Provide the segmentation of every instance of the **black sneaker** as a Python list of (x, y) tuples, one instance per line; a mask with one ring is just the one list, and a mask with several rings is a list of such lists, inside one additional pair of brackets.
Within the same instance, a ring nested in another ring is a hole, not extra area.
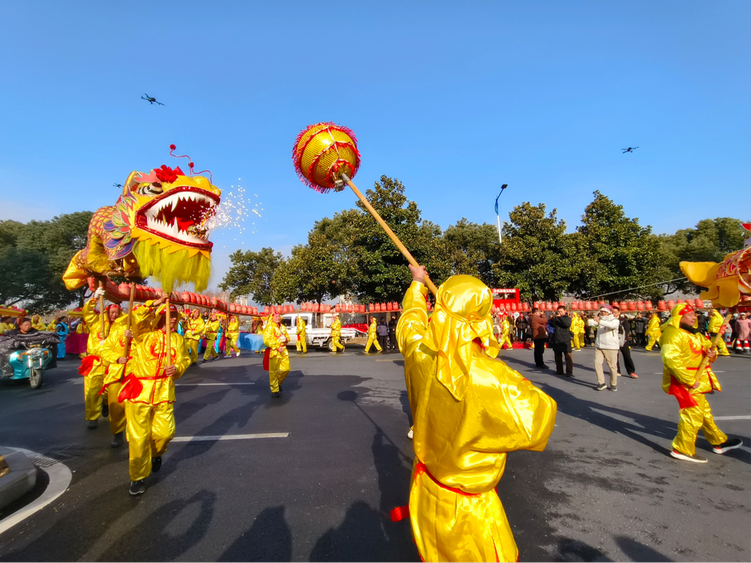
[(691, 455), (684, 454), (675, 450), (672, 450), (670, 455), (675, 458), (680, 460), (693, 462), (696, 463), (707, 463), (707, 459), (701, 457), (695, 454)]
[(617, 391), (617, 386), (613, 386), (609, 387), (609, 390), (615, 392)]
[(104, 418), (108, 418), (109, 414), (109, 410), (108, 403), (103, 403), (102, 406), (101, 412), (101, 416)]
[(594, 389), (597, 391), (602, 391), (606, 389), (608, 387), (604, 384), (600, 384)]
[(115, 434), (114, 433), (111, 443), (111, 447), (113, 448), (117, 448), (123, 445), (123, 436), (124, 432), (120, 432)]
[(743, 443), (741, 439), (731, 439), (719, 445), (713, 446), (712, 451), (717, 454), (723, 454), (731, 450), (741, 447)]
[(98, 426), (98, 420), (92, 420), (88, 421), (88, 429), (96, 429)]
[(145, 493), (146, 487), (143, 479), (138, 481), (132, 481), (130, 485), (129, 492), (130, 495), (135, 496)]
[(160, 471), (162, 463), (162, 458), (160, 457), (156, 457), (152, 458), (152, 470), (151, 468), (152, 473), (155, 473)]
[(272, 392), (271, 395), (273, 398), (277, 398), (281, 397), (281, 393), (279, 392)]

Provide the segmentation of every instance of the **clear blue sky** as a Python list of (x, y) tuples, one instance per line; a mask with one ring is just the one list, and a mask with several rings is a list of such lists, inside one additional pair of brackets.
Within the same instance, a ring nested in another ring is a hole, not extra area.
[[(502, 182), (511, 185), (500, 201), (504, 213), (523, 201), (543, 202), (574, 228), (596, 188), (623, 205), (627, 214), (660, 233), (689, 227), (706, 217), (751, 218), (751, 3), (745, 0), (706, 1), (368, 2), (332, 3), (223, 1), (137, 2), (4, 0), (0, 12), (0, 219), (31, 220), (113, 204), (119, 193), (111, 184), (124, 181), (130, 170), (177, 164), (167, 153), (170, 142), (191, 155), (199, 168), (211, 168), (216, 185), (228, 191), (239, 182), (264, 209), (255, 233), (215, 232), (215, 283), (222, 278), (232, 249), (271, 246), (284, 252), (304, 240), (314, 221), (355, 204), (351, 193), (320, 195), (300, 184), (289, 158), (296, 133), (310, 123), (333, 120), (355, 130), (363, 159), (356, 183), (364, 190), (383, 174), (400, 179), (427, 218), (445, 228), (464, 217), (476, 222), (494, 222), (493, 201)], [(153, 107), (139, 98), (146, 92), (167, 105)], [(640, 146), (633, 155), (620, 153), (627, 146)]]

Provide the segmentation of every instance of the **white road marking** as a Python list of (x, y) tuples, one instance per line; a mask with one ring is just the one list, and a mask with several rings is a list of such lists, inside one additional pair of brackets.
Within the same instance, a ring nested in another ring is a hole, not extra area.
[(289, 432), (284, 432), (282, 433), (267, 433), (247, 434), (212, 436), (188, 436), (176, 437), (172, 439), (172, 442), (193, 442), (216, 441), (238, 440), (272, 438), (285, 438), (289, 436)]
[[(71, 472), (67, 466), (62, 463), (56, 463), (42, 469), (49, 475), (49, 483), (41, 496), (33, 502), (21, 509), (0, 521), (0, 534), (6, 531), (16, 524), (22, 521), (54, 501), (67, 490), (72, 478)], [(43, 457), (39, 454), (22, 448), (8, 448), (16, 451), (20, 451), (29, 456), (33, 455)]]
[(213, 386), (234, 385), (255, 385), (255, 382), (228, 383), (216, 382), (214, 383), (176, 383), (175, 386)]
[(751, 419), (751, 415), (740, 415), (736, 416), (713, 416), (714, 420), (749, 420)]

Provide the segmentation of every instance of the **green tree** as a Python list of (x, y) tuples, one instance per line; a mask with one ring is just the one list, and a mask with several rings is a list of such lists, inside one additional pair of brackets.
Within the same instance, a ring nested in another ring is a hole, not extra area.
[(61, 278), (73, 256), (85, 246), (92, 212), (78, 212), (57, 216), (49, 221), (34, 221), (24, 224), (13, 221), (1, 221), (0, 227), (0, 301), (17, 304), (34, 312), (43, 313), (66, 307), (76, 300), (81, 303), (83, 289), (73, 293), (66, 290)]
[(503, 241), (500, 251), (500, 260), (491, 266), (497, 281), (502, 287), (514, 287), (519, 289), (522, 299), (526, 301), (557, 300), (568, 289), (572, 279), (580, 275), (581, 265), (576, 254), (577, 238), (565, 235), (566, 226), (565, 221), (557, 219), (557, 209), (547, 214), (545, 203), (534, 206), (526, 202), (512, 209), (509, 215), (510, 222), (505, 222), (503, 229)]
[(230, 299), (240, 295), (251, 295), (254, 301), (262, 305), (269, 305), (274, 304), (271, 285), (274, 273), (283, 260), (281, 253), (275, 252), (272, 248), (264, 247), (259, 252), (249, 251), (237, 251), (230, 255), (232, 265), (219, 287), (223, 291), (230, 291)]
[(500, 259), (501, 251), (496, 226), (485, 223), (481, 225), (470, 222), (463, 217), (459, 222), (447, 228), (443, 235), (449, 254), (447, 256), (450, 261), (453, 274), (465, 274), (474, 276), (490, 287), (497, 286), (497, 277), (493, 267)]
[[(400, 301), (412, 279), (405, 258), (362, 204), (358, 201), (359, 214), (352, 217), (353, 221), (351, 248), (352, 263), (350, 283), (354, 294), (364, 303), (372, 301)], [(432, 280), (438, 285), (451, 274), (451, 266), (446, 259), (447, 247), (438, 226), (421, 218), (421, 213), (416, 203), (407, 199), (403, 183), (383, 175), (366, 194), (367, 199), (419, 263), (425, 266)]]
[(632, 288), (636, 288), (661, 281), (660, 277), (665, 273), (659, 268), (663, 255), (659, 238), (651, 232), (651, 226), (644, 227), (640, 226), (638, 220), (626, 217), (622, 206), (616, 204), (609, 198), (595, 190), (593, 202), (588, 205), (582, 218), (582, 225), (576, 230), (583, 238), (583, 259), (587, 261), (586, 275), (578, 277), (571, 289), (578, 295), (585, 297), (596, 297), (602, 295), (609, 299), (633, 297), (660, 297), (663, 291), (657, 286), (646, 287), (642, 289), (627, 291)]

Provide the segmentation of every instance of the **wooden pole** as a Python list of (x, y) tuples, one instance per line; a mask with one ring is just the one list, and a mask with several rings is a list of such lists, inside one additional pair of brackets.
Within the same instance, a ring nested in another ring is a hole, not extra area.
[[(102, 337), (102, 340), (106, 339), (107, 335), (105, 333), (105, 322), (104, 299), (104, 295), (100, 295), (99, 298), (100, 320), (100, 325)], [(99, 282), (99, 289), (105, 289), (105, 282), (100, 279)]]
[[(709, 360), (707, 356), (704, 356), (697, 370), (697, 381), (709, 364)], [(723, 335), (724, 331), (720, 330), (711, 340), (712, 348), (716, 349)], [(723, 325), (719, 328), (722, 329), (731, 320), (733, 316), (733, 312), (728, 312), (724, 320)]]
[(170, 333), (171, 327), (170, 304), (170, 300), (168, 296), (165, 303), (166, 307), (166, 324), (165, 328), (166, 340), (167, 367), (171, 366), (171, 338)]
[[(128, 331), (132, 331), (132, 314), (134, 305), (135, 295), (135, 283), (130, 283), (129, 307), (126, 326)], [(131, 347), (131, 339), (129, 338), (126, 343), (125, 352), (126, 359), (129, 355)]]
[[(378, 213), (350, 179), (346, 174), (340, 174), (358, 198), (379, 224), (408, 261), (414, 267), (420, 266), (404, 245)], [(426, 273), (425, 276), (425, 282), (430, 291), (435, 295), (437, 294), (437, 289)]]

